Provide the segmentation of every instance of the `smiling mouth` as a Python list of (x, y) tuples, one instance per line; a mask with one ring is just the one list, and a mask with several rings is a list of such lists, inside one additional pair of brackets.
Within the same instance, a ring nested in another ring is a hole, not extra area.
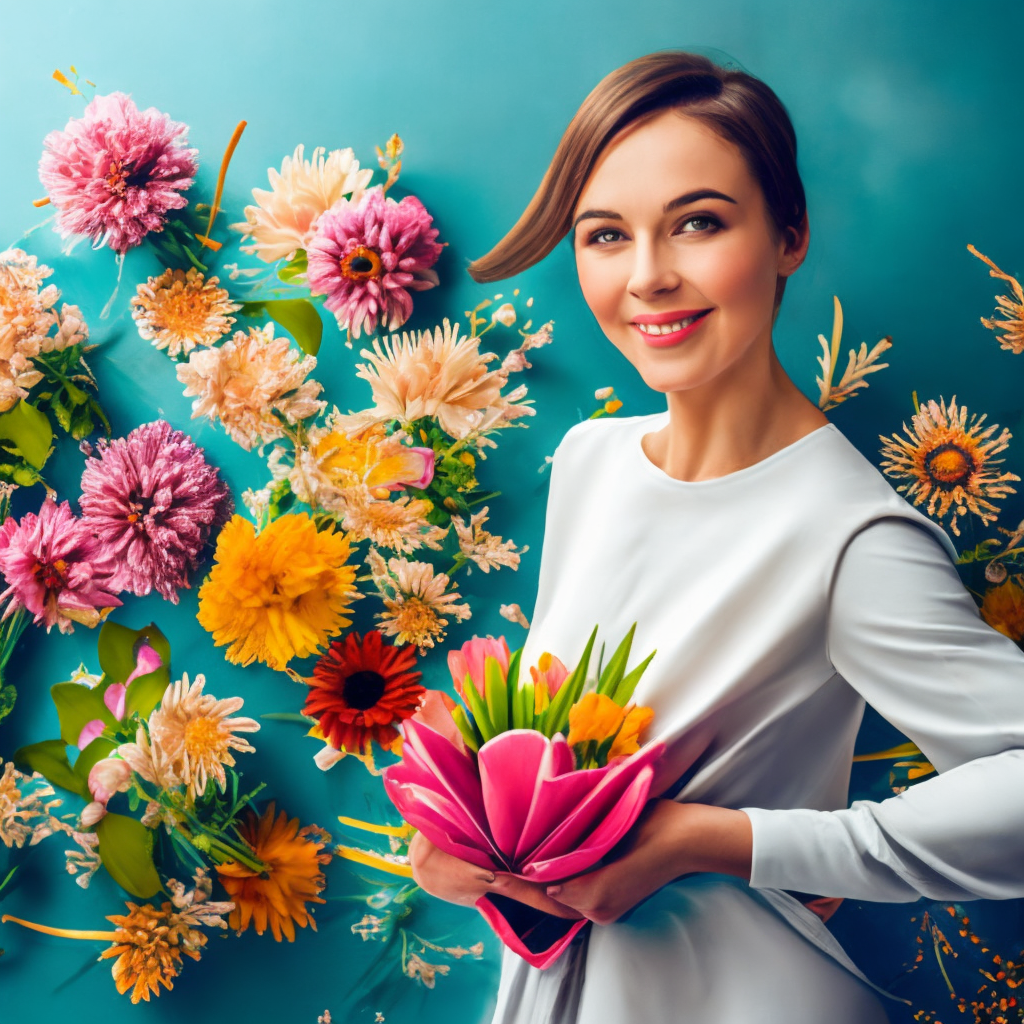
[(707, 309), (688, 317), (671, 323), (659, 324), (632, 323), (643, 334), (658, 336), (676, 333), (696, 323), (712, 311)]

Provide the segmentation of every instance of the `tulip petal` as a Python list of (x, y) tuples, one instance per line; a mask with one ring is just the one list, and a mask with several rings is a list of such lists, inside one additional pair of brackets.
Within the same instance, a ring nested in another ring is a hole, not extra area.
[(534, 967), (545, 969), (555, 962), (579, 931), (589, 923), (588, 919), (569, 920), (542, 913), (508, 898), (489, 894), (478, 899), (476, 906), (504, 944)]
[(513, 858), (536, 798), (545, 767), (550, 765), (550, 741), (537, 731), (519, 729), (504, 732), (483, 744), (479, 752), (478, 761), (483, 804), (490, 831), (498, 848), (509, 862)]

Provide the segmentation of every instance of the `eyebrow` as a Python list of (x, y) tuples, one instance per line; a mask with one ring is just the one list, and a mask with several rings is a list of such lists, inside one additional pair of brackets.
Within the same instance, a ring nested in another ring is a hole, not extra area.
[[(717, 199), (737, 205), (736, 199), (714, 189), (702, 188), (681, 195), (665, 204), (663, 208), (663, 213), (668, 213), (677, 208), (705, 199)], [(572, 225), (572, 232), (576, 227), (583, 219), (605, 219), (622, 220), (621, 215), (612, 211), (604, 210), (586, 210), (576, 217)]]

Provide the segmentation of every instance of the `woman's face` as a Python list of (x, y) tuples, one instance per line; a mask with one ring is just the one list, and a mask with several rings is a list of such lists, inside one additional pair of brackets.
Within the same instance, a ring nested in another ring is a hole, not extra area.
[(743, 372), (747, 358), (770, 347), (777, 278), (791, 274), (803, 259), (808, 239), (776, 238), (762, 192), (738, 147), (678, 111), (668, 110), (625, 132), (605, 149), (585, 185), (574, 213), (574, 248), (583, 296), (605, 334), (637, 369), (649, 387), (661, 392), (685, 391)]

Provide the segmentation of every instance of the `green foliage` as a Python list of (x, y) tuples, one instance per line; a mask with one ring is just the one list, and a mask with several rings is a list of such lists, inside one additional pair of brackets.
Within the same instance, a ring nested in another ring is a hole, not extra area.
[(150, 674), (137, 677), (127, 690), (125, 713), (128, 718), (135, 712), (145, 718), (156, 707), (170, 682), (170, 644), (162, 632), (152, 623), (140, 629), (136, 630), (108, 620), (100, 629), (98, 641), (98, 652), (100, 665), (107, 679), (114, 682), (124, 682), (135, 669), (137, 648), (144, 640), (155, 650), (162, 660), (162, 666)]
[(307, 252), (303, 249), (297, 249), (291, 260), (278, 269), (277, 275), (282, 282), (290, 285), (302, 282), (308, 268)]
[(52, 685), (50, 692), (58, 713), (62, 740), (68, 745), (76, 746), (83, 727), (89, 722), (98, 719), (103, 721), (105, 726), (114, 727), (117, 723), (104, 702), (103, 696), (106, 686), (102, 684), (92, 688), (82, 684), (73, 682), (65, 682)]
[(311, 355), (316, 355), (320, 347), (323, 330), (323, 323), (314, 305), (307, 299), (290, 299), (243, 302), (241, 310), (242, 316), (253, 317), (265, 315), (286, 331), (295, 341), (301, 350)]
[(39, 473), (52, 453), (53, 431), (49, 420), (45, 414), (29, 402), (21, 400), (11, 409), (0, 415), (0, 477), (22, 486), (30, 486), (40, 479)]
[(95, 831), (99, 839), (98, 851), (102, 862), (114, 880), (130, 894), (145, 899), (152, 897), (163, 888), (153, 860), (153, 837), (151, 831), (134, 818), (115, 813), (107, 813), (97, 824)]
[(31, 771), (37, 771), (53, 784), (77, 794), (88, 800), (90, 796), (87, 784), (72, 768), (68, 759), (67, 748), (63, 739), (51, 739), (25, 746), (15, 751), (13, 759), (17, 765)]

